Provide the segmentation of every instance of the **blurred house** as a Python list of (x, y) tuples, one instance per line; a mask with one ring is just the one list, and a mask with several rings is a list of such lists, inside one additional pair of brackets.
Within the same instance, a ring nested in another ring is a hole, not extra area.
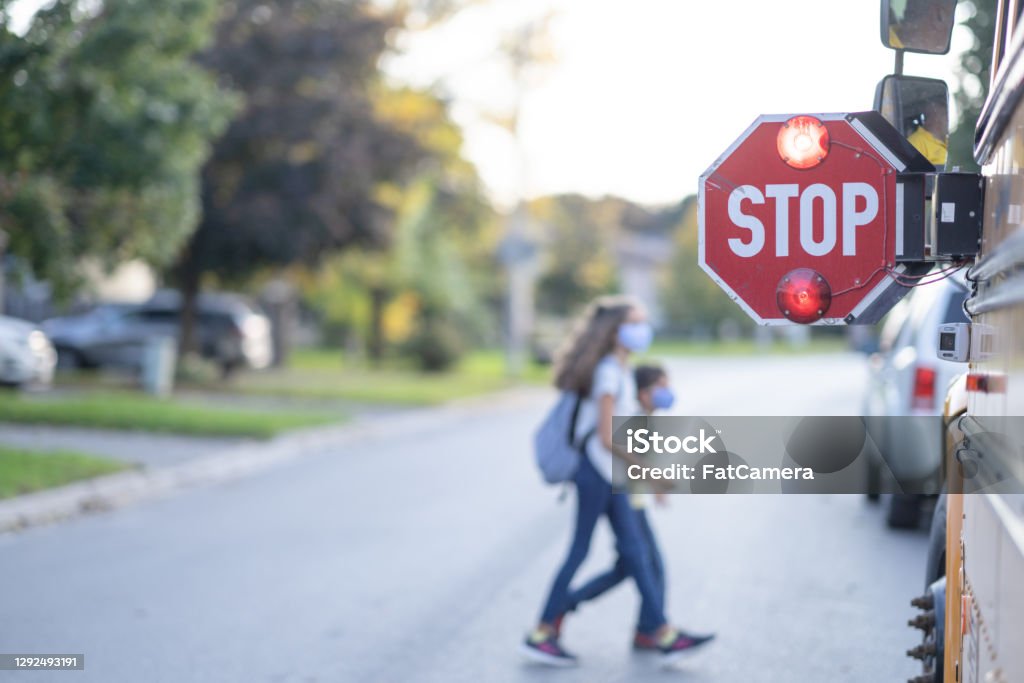
[(96, 263), (82, 263), (82, 273), (85, 284), (69, 305), (61, 306), (54, 299), (51, 286), (47, 282), (35, 279), (29, 274), (23, 274), (14, 257), (8, 257), (4, 270), (5, 282), (2, 288), (3, 296), (0, 302), (0, 313), (37, 322), (69, 310), (73, 311), (88, 308), (96, 302), (133, 303), (145, 301), (156, 291), (157, 278), (151, 267), (141, 261), (132, 261), (121, 264), (108, 274)]
[(553, 317), (571, 317), (597, 295), (616, 292), (632, 295), (646, 305), (655, 326), (662, 326), (666, 319), (659, 299), (662, 277), (675, 251), (674, 237), (684, 208), (683, 204), (661, 207), (647, 207), (613, 195), (595, 198), (577, 194), (562, 194), (536, 198), (530, 202), (531, 221), (541, 250), (537, 288), (538, 309), (541, 314)]
[(651, 322), (656, 328), (661, 327), (664, 321), (664, 316), (660, 300), (661, 293), (660, 274), (672, 258), (674, 245), (670, 234), (666, 231), (652, 231), (622, 230), (619, 235), (615, 245), (615, 252), (620, 285), (623, 293), (634, 297), (639, 300), (646, 306)]
[(621, 229), (616, 233), (615, 252), (621, 291), (638, 299), (647, 307), (652, 324), (658, 329), (664, 326), (666, 318), (661, 299), (663, 292), (663, 273), (669, 266), (675, 254), (676, 245), (674, 235), (686, 205), (681, 203), (665, 207), (651, 208), (627, 202), (621, 216)]
[(87, 263), (82, 267), (86, 281), (86, 290), (94, 300), (116, 303), (133, 303), (148, 300), (157, 289), (157, 278), (151, 267), (140, 261), (130, 261), (119, 265), (112, 273), (105, 273), (96, 263)]

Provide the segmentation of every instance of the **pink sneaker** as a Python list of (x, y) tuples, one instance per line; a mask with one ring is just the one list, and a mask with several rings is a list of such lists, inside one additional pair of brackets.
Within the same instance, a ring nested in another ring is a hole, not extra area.
[(671, 663), (705, 645), (714, 639), (714, 634), (702, 635), (690, 634), (680, 630), (676, 630), (673, 639), (665, 644), (659, 644), (659, 648), (662, 653), (663, 662), (667, 664)]
[(526, 637), (521, 647), (521, 651), (524, 656), (533, 661), (551, 666), (562, 667), (576, 666), (577, 658), (562, 648), (554, 634), (546, 634), (538, 630)]

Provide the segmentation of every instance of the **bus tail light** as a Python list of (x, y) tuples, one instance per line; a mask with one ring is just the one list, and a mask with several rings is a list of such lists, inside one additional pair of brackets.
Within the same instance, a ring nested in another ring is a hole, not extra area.
[(969, 373), (966, 378), (966, 389), (968, 392), (991, 393), (1006, 393), (1006, 376), (1002, 374), (988, 373)]
[(809, 268), (798, 268), (786, 274), (777, 285), (776, 298), (778, 308), (786, 318), (794, 322), (808, 324), (821, 319), (827, 311), (831, 303), (831, 287), (821, 274)]

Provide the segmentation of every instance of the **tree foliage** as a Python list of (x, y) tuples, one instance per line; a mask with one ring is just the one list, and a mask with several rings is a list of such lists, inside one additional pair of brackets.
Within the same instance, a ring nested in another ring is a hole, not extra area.
[(10, 251), (64, 293), (75, 283), (80, 259), (92, 256), (109, 265), (138, 257), (160, 266), (172, 259), (195, 225), (199, 214), (197, 171), (209, 153), (209, 140), (224, 129), (235, 103), (191, 57), (210, 40), (219, 4), (216, 0), (163, 0), (154, 3), (129, 0), (103, 0), (86, 13), (75, 0), (60, 0), (39, 11), (23, 36), (12, 32), (8, 25), (10, 1), (0, 0), (0, 165), (0, 227), (10, 235)]
[(373, 358), (378, 360), (389, 350), (404, 350), (419, 358), (424, 366), (434, 370), (455, 359), (459, 351), (482, 337), (490, 322), (487, 307), (488, 294), (496, 287), (492, 258), (497, 235), (493, 213), (484, 198), (475, 168), (462, 157), (462, 136), (457, 126), (449, 119), (446, 103), (426, 91), (380, 87), (375, 94), (375, 112), (380, 119), (412, 138), (426, 155), (416, 169), (414, 179), (404, 184), (384, 183), (376, 195), (395, 215), (388, 250), (357, 246), (329, 259), (305, 285), (306, 297), (332, 327), (350, 340), (357, 338)]
[(972, 35), (972, 45), (960, 56), (960, 66), (956, 75), (958, 83), (954, 96), (959, 112), (958, 121), (950, 137), (948, 167), (958, 166), (965, 171), (977, 171), (978, 167), (974, 159), (973, 152), (976, 124), (983, 104), (988, 94), (996, 12), (996, 0), (972, 0), (963, 3), (969, 16), (961, 23)]
[(539, 312), (563, 317), (573, 315), (597, 295), (615, 292), (618, 282), (615, 246), (621, 227), (622, 214), (626, 206), (625, 201), (612, 198), (593, 200), (581, 195), (570, 194), (542, 197), (531, 201), (529, 207), (532, 221), (541, 228), (543, 246), (540, 276), (537, 282), (537, 304)]
[(683, 200), (679, 207), (679, 219), (675, 231), (675, 246), (671, 266), (667, 269), (662, 290), (662, 303), (669, 332), (685, 336), (708, 337), (714, 335), (723, 322), (731, 320), (741, 328), (749, 328), (752, 324), (743, 312), (697, 264), (698, 235), (697, 214), (697, 198), (691, 195)]
[(680, 216), (679, 207), (649, 208), (619, 197), (607, 196), (595, 199), (575, 194), (564, 194), (536, 198), (529, 203), (531, 219), (541, 231), (542, 254), (537, 290), (537, 306), (541, 313), (563, 318), (574, 315), (596, 296), (616, 292), (621, 288), (620, 276), (626, 259), (639, 257), (650, 260), (650, 277), (657, 278), (661, 268), (662, 254), (666, 253)]
[(316, 262), (329, 251), (355, 244), (383, 244), (386, 240), (392, 212), (377, 194), (381, 183), (399, 181), (423, 155), (416, 143), (375, 115), (372, 93), (378, 61), (387, 46), (387, 36), (397, 19), (373, 12), (368, 2), (328, 0), (237, 0), (228, 5), (214, 43), (201, 60), (223, 84), (244, 94), (246, 106), (217, 143), (203, 173), (203, 218), (182, 255), (179, 271), (185, 281), (195, 283), (204, 272), (215, 271), (226, 277), (247, 275), (260, 266)]

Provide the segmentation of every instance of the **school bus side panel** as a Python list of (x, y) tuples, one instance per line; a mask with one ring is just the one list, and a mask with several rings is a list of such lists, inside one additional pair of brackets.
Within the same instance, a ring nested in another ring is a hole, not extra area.
[[(947, 566), (947, 649), (945, 679), (947, 683), (1007, 683), (1024, 681), (1024, 647), (1021, 640), (1024, 624), (1024, 497), (993, 494), (966, 494), (948, 507)], [(1024, 297), (1010, 296), (1018, 268), (1009, 267), (977, 284), (977, 300), (999, 294), (1003, 303), (972, 317), (973, 333), (985, 330), (992, 335), (990, 353), (971, 355), (970, 374), (991, 379), (982, 390), (976, 385), (968, 394), (968, 413), (988, 430), (1005, 432), (1019, 443), (1024, 443), (1024, 434), (1019, 434), (1021, 419), (1007, 420), (1007, 416), (1024, 416)], [(1024, 230), (1024, 101), (1013, 103), (1014, 111), (984, 167), (986, 182), (982, 246), (979, 264), (994, 253), (1010, 254), (1008, 239)], [(1017, 455), (1004, 464), (1019, 475), (1022, 465)], [(1014, 262), (1024, 265), (1024, 255), (1014, 255)]]

